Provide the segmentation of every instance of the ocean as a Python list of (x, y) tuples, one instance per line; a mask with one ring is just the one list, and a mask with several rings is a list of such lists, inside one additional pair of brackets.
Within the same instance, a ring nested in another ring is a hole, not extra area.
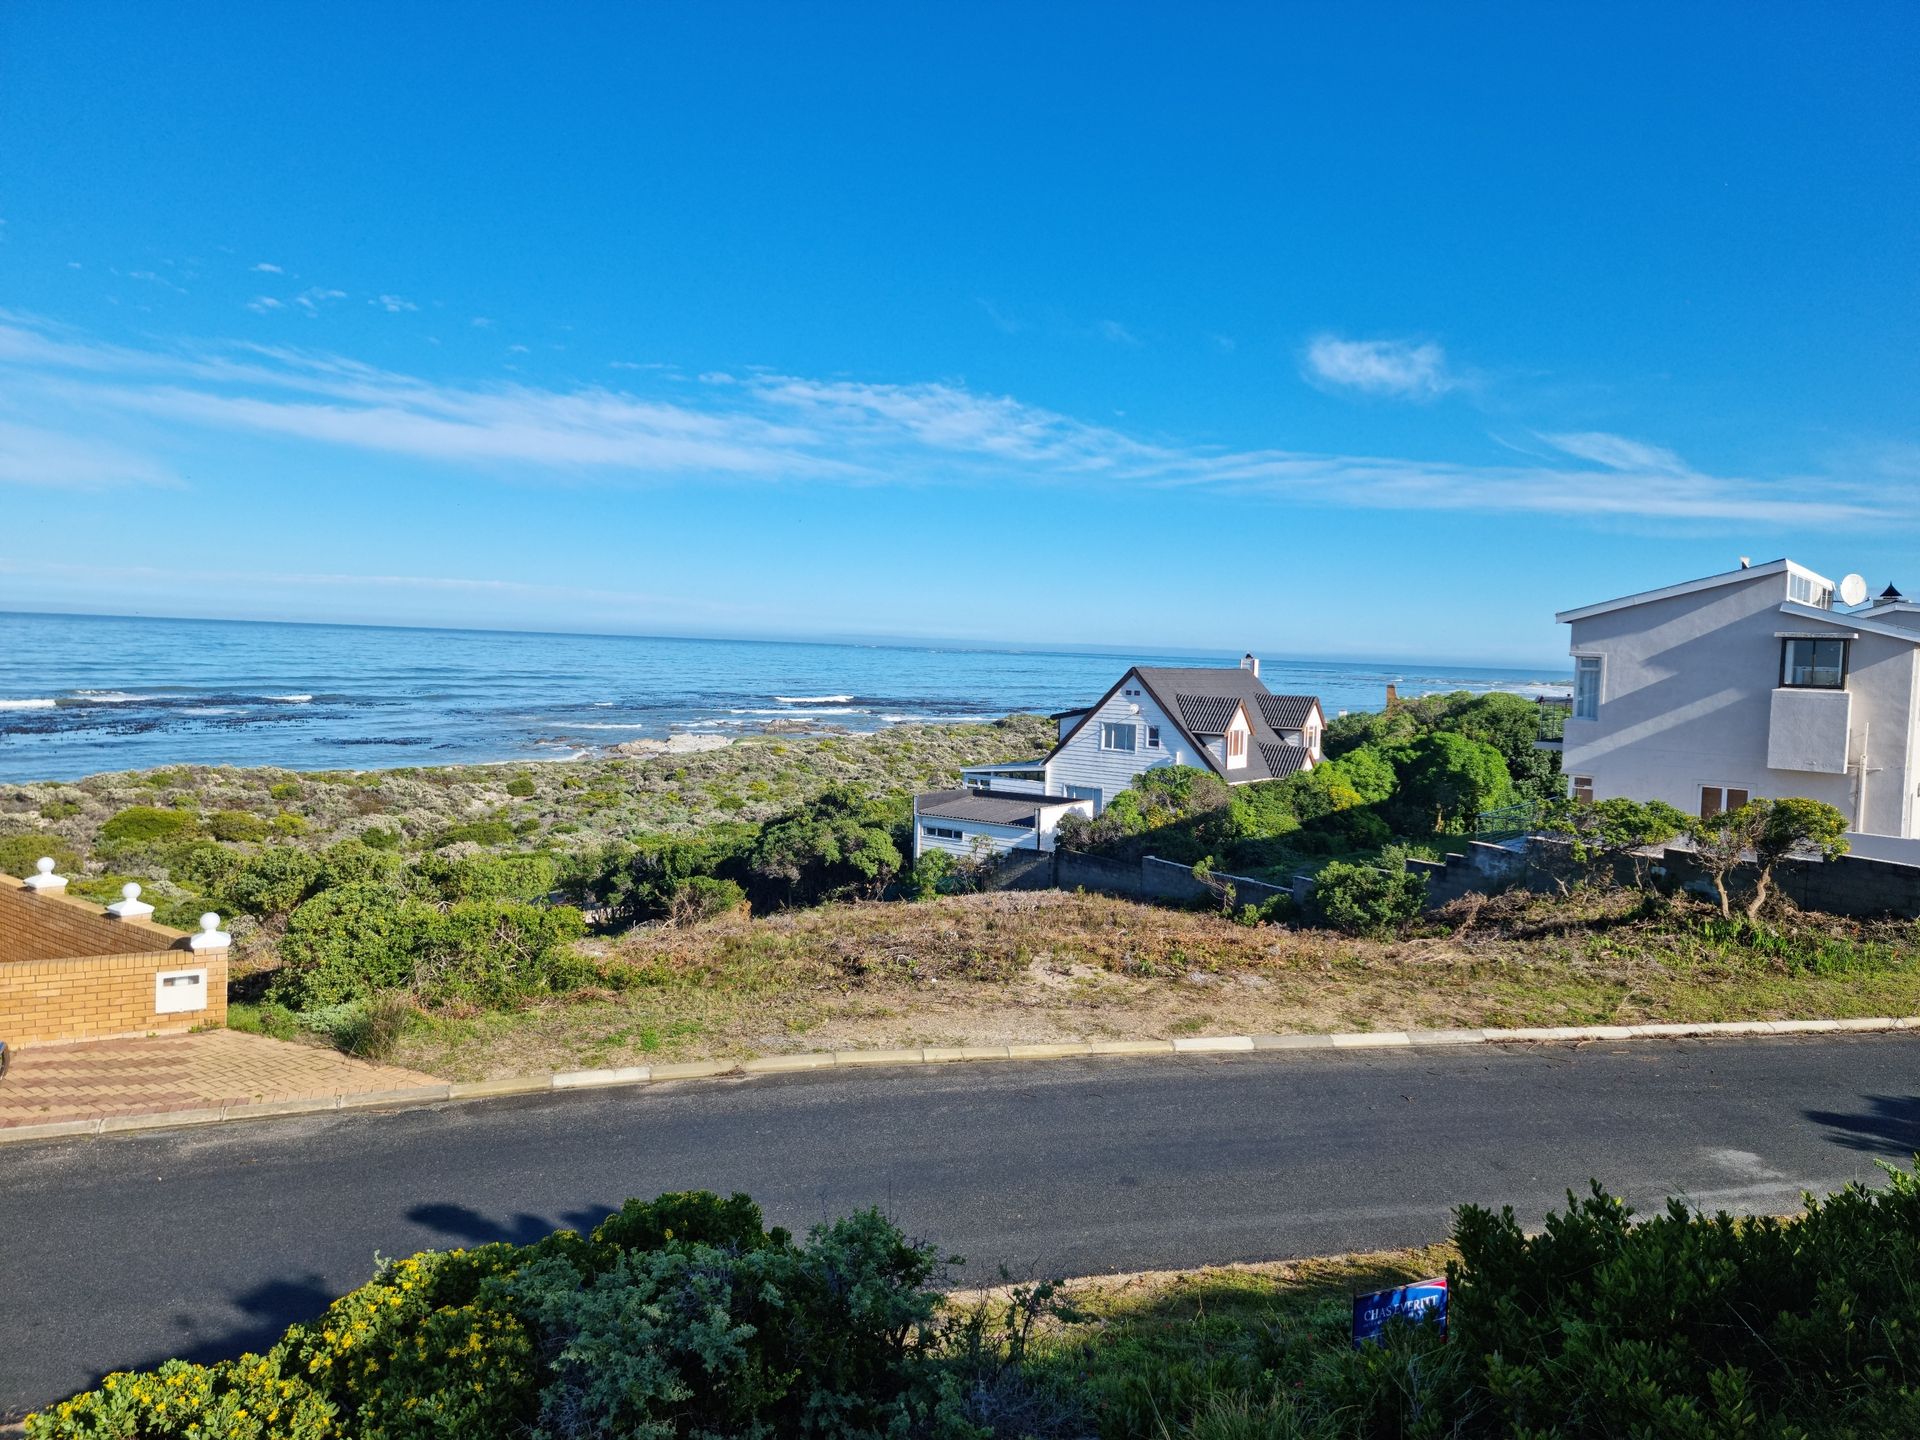
[[(268, 765), (308, 770), (571, 758), (629, 739), (829, 728), (864, 731), (899, 723), (992, 719), (1016, 711), (1050, 712), (1093, 701), (1131, 664), (1221, 664), (1236, 657), (1215, 653), (1098, 654), (1004, 647), (723, 640), (0, 613), (0, 780), (72, 779), (93, 773), (182, 764)], [(1276, 692), (1318, 694), (1327, 712), (1381, 708), (1388, 682), (1406, 696), (1444, 690), (1565, 690), (1563, 671), (1348, 663), (1263, 657), (1262, 679)]]

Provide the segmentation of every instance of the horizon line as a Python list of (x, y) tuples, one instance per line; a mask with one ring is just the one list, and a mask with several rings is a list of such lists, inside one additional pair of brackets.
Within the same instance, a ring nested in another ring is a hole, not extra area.
[[(1112, 656), (1116, 658), (1214, 656), (1235, 660), (1250, 652), (1211, 646), (1127, 646), (1090, 642), (1015, 642), (843, 632), (810, 637), (729, 634), (681, 635), (619, 630), (559, 630), (533, 626), (486, 626), (327, 620), (272, 619), (223, 615), (187, 615), (0, 608), (0, 618), (24, 618), (359, 629), (426, 633), (527, 636), (576, 639), (616, 639), (695, 644), (711, 643), (838, 647), (1007, 654)], [(1503, 663), (1373, 654), (1349, 658), (1328, 653), (1256, 654), (1263, 663), (1442, 667), (1463, 670), (1515, 671), (1572, 667), (1564, 656), (1551, 662)]]

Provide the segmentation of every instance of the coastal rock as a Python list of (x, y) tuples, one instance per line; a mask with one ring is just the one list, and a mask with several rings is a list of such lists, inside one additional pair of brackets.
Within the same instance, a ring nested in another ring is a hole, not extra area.
[(647, 738), (625, 741), (607, 748), (607, 754), (631, 756), (682, 755), (724, 749), (733, 743), (731, 737), (708, 734), (675, 734), (664, 740)]

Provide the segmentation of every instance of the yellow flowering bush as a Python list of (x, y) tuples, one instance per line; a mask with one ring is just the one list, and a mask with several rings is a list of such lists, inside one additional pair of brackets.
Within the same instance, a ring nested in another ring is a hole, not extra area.
[(335, 1301), (319, 1319), (292, 1327), (274, 1355), (279, 1365), (333, 1400), (356, 1440), (428, 1440), (484, 1434), (532, 1414), (538, 1393), (533, 1338), (524, 1324), (502, 1305), (478, 1298), (489, 1279), (510, 1274), (535, 1248), (493, 1244), (473, 1251), (426, 1252), (384, 1267), (375, 1280)]
[(145, 1375), (122, 1371), (106, 1377), (99, 1387), (26, 1419), (28, 1440), (337, 1440), (345, 1434), (335, 1423), (335, 1408), (306, 1383), (283, 1375), (274, 1360), (251, 1354), (207, 1367), (174, 1359)]

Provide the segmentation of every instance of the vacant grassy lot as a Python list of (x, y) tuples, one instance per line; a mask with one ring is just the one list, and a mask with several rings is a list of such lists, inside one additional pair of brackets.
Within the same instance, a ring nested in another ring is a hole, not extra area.
[(399, 1043), (397, 1062), (460, 1079), (580, 1067), (851, 1048), (1382, 1029), (1834, 1017), (1920, 1013), (1920, 928), (1909, 922), (1856, 922), (1798, 915), (1758, 932), (1690, 902), (1650, 905), (1632, 893), (1581, 893), (1565, 901), (1516, 894), (1443, 916), (1408, 938), (1373, 942), (1315, 929), (1259, 926), (1091, 895), (1046, 892), (953, 897), (929, 902), (833, 905), (754, 920), (729, 919), (681, 929), (650, 927), (592, 945), (603, 965), (604, 988), (509, 1013), (426, 1017)]

